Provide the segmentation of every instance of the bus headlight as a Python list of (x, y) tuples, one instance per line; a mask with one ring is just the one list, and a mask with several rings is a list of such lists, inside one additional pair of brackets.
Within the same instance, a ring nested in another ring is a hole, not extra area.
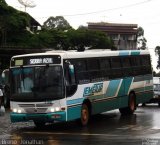
[(20, 109), (14, 108), (13, 111), (15, 113), (22, 113), (22, 110)]
[(55, 109), (53, 108), (50, 109), (51, 112), (55, 112)]
[(18, 113), (22, 113), (22, 110), (18, 109), (17, 113), (18, 111)]
[(13, 110), (14, 113), (17, 113), (18, 110), (15, 108)]
[(61, 108), (59, 107), (53, 107), (55, 108), (50, 108), (50, 111), (53, 112), (57, 112), (61, 110)]

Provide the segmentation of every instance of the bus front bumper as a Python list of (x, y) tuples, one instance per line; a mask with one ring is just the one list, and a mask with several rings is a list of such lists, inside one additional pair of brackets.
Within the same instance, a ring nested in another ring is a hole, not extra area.
[(61, 122), (62, 121), (66, 121), (66, 112), (62, 111), (60, 112), (49, 113), (37, 114), (33, 114), (17, 113), (10, 113), (10, 118), (12, 123), (17, 122), (24, 122), (32, 120), (33, 121), (37, 121), (52, 122), (57, 121)]

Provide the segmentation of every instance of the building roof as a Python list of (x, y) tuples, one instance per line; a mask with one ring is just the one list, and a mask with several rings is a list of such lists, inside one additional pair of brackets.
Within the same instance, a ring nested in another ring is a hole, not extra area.
[(94, 23), (88, 22), (88, 28), (91, 30), (99, 30), (105, 32), (109, 34), (118, 34), (116, 33), (123, 34), (137, 34), (138, 25), (136, 24), (132, 24), (116, 23), (112, 23), (100, 22)]

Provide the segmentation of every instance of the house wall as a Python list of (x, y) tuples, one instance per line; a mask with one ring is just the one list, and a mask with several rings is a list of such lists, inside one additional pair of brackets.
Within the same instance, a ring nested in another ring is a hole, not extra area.
[(88, 23), (88, 29), (91, 30), (98, 30), (106, 33), (114, 42), (115, 47), (119, 50), (130, 50), (137, 49), (137, 26), (138, 28), (137, 24), (128, 24), (112, 23), (106, 23), (100, 22), (102, 23)]

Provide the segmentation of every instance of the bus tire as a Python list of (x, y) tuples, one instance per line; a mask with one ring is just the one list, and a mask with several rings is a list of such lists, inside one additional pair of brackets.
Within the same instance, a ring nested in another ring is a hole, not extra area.
[(128, 106), (129, 107), (121, 108), (119, 109), (121, 114), (124, 115), (129, 115), (133, 114), (136, 109), (136, 98), (134, 93), (130, 93), (129, 97)]
[(158, 102), (158, 106), (160, 107), (160, 102)]
[(81, 113), (80, 120), (80, 124), (81, 126), (85, 126), (89, 123), (90, 115), (89, 108), (87, 104), (85, 102), (83, 105), (82, 103)]
[(34, 123), (37, 128), (41, 128), (45, 126), (46, 123), (43, 121), (34, 121)]

